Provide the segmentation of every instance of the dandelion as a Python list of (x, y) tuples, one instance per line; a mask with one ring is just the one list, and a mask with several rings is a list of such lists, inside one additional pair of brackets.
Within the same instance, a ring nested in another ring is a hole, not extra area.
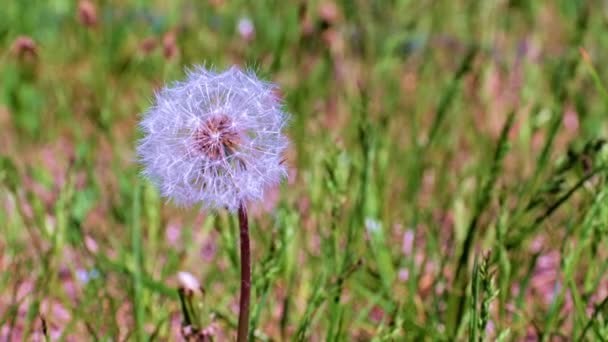
[(191, 292), (196, 292), (201, 290), (201, 286), (196, 277), (190, 273), (189, 272), (185, 272), (181, 271), (183, 272), (178, 272), (177, 277), (181, 287)]
[(235, 213), (241, 203), (262, 199), (265, 189), (279, 182), (287, 174), (282, 159), (288, 140), (280, 133), (286, 122), (286, 116), (276, 95), (274, 86), (259, 80), (251, 73), (244, 73), (234, 66), (223, 73), (213, 73), (200, 67), (189, 73), (186, 81), (177, 83), (160, 91), (153, 106), (144, 116), (141, 126), (145, 135), (138, 146), (138, 154), (145, 168), (144, 173), (160, 188), (162, 195), (181, 205), (202, 204), (205, 208), (218, 209), (226, 208)]
[(274, 85), (260, 80), (252, 73), (240, 71), (236, 66), (218, 74), (198, 66), (189, 73), (186, 80), (165, 88), (157, 93), (154, 105), (145, 113), (141, 125), (144, 136), (139, 142), (138, 153), (141, 162), (144, 166), (144, 175), (157, 185), (162, 195), (180, 205), (187, 206), (199, 204), (205, 209), (227, 209), (232, 212), (238, 212), (241, 242), (241, 291), (238, 336), (238, 342), (247, 340), (250, 284), (250, 255), (248, 225), (246, 206), (248, 202), (262, 199), (265, 189), (278, 183), (286, 176), (286, 168), (283, 162), (283, 154), (287, 146), (287, 139), (281, 132), (285, 125), (287, 117), (276, 94)]

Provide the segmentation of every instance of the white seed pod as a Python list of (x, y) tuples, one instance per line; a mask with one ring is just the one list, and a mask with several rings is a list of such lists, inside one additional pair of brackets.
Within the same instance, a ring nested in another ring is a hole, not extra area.
[(217, 209), (226, 208), (234, 212), (242, 203), (261, 199), (266, 188), (280, 182), (286, 175), (283, 154), (289, 142), (282, 132), (288, 117), (275, 93), (276, 85), (259, 80), (252, 72), (243, 72), (235, 66), (221, 73), (212, 72), (200, 66), (188, 73), (187, 79), (164, 88), (156, 94), (155, 103), (144, 115), (140, 125), (145, 136), (139, 141), (137, 151), (146, 176), (159, 187), (162, 195), (181, 205), (202, 204), (203, 208)]
[(201, 290), (201, 286), (198, 280), (195, 276), (188, 272), (181, 271), (179, 272), (178, 272), (177, 276), (180, 286), (192, 292), (197, 292)]

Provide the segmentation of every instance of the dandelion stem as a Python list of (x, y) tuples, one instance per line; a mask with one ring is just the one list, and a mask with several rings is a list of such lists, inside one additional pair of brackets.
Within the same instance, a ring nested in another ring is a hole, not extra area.
[(246, 342), (248, 338), (249, 314), (251, 279), (251, 263), (250, 250), (249, 229), (247, 212), (245, 206), (241, 203), (238, 210), (238, 214), (240, 231), (240, 246), (241, 268), (241, 286), (239, 310), (238, 330), (237, 339), (238, 342)]

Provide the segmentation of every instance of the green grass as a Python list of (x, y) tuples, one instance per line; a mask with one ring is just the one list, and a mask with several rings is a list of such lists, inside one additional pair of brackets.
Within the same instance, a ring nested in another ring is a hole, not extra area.
[[(185, 68), (197, 64), (250, 67), (281, 86), (286, 109), (293, 115), (287, 132), (292, 142), (287, 155), (291, 178), (251, 210), (253, 276), (250, 336), (259, 341), (372, 341), (537, 340), (608, 340), (608, 225), (607, 68), (608, 48), (606, 12), (603, 4), (576, 0), (540, 1), (371, 1), (335, 0), (336, 16), (327, 15), (331, 1), (225, 1), (221, 6), (202, 1), (94, 1), (98, 24), (89, 28), (79, 20), (78, 4), (65, 0), (33, 1), (8, 0), (0, 14), (0, 340), (31, 340), (46, 333), (49, 340), (179, 340), (182, 319), (199, 329), (214, 325), (216, 341), (235, 339), (239, 287), (238, 224), (227, 212), (202, 213), (196, 208), (177, 208), (160, 197), (155, 188), (140, 177), (134, 154), (138, 120), (160, 85), (183, 78)], [(205, 291), (178, 293), (180, 270), (194, 274)], [(254, 21), (255, 37), (248, 42), (238, 34), (237, 22), (245, 16)], [(20, 36), (28, 36), (36, 43), (35, 52), (17, 51), (14, 41)], [(150, 52), (141, 46), (155, 42)]]

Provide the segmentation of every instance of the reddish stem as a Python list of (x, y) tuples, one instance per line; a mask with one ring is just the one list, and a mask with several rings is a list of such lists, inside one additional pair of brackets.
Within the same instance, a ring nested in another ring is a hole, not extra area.
[(241, 286), (239, 310), (238, 330), (237, 339), (238, 342), (246, 342), (248, 339), (249, 317), (250, 292), (251, 284), (251, 265), (250, 246), (248, 220), (247, 212), (245, 207), (242, 203), (238, 208), (238, 213), (240, 232), (240, 246), (241, 268)]

